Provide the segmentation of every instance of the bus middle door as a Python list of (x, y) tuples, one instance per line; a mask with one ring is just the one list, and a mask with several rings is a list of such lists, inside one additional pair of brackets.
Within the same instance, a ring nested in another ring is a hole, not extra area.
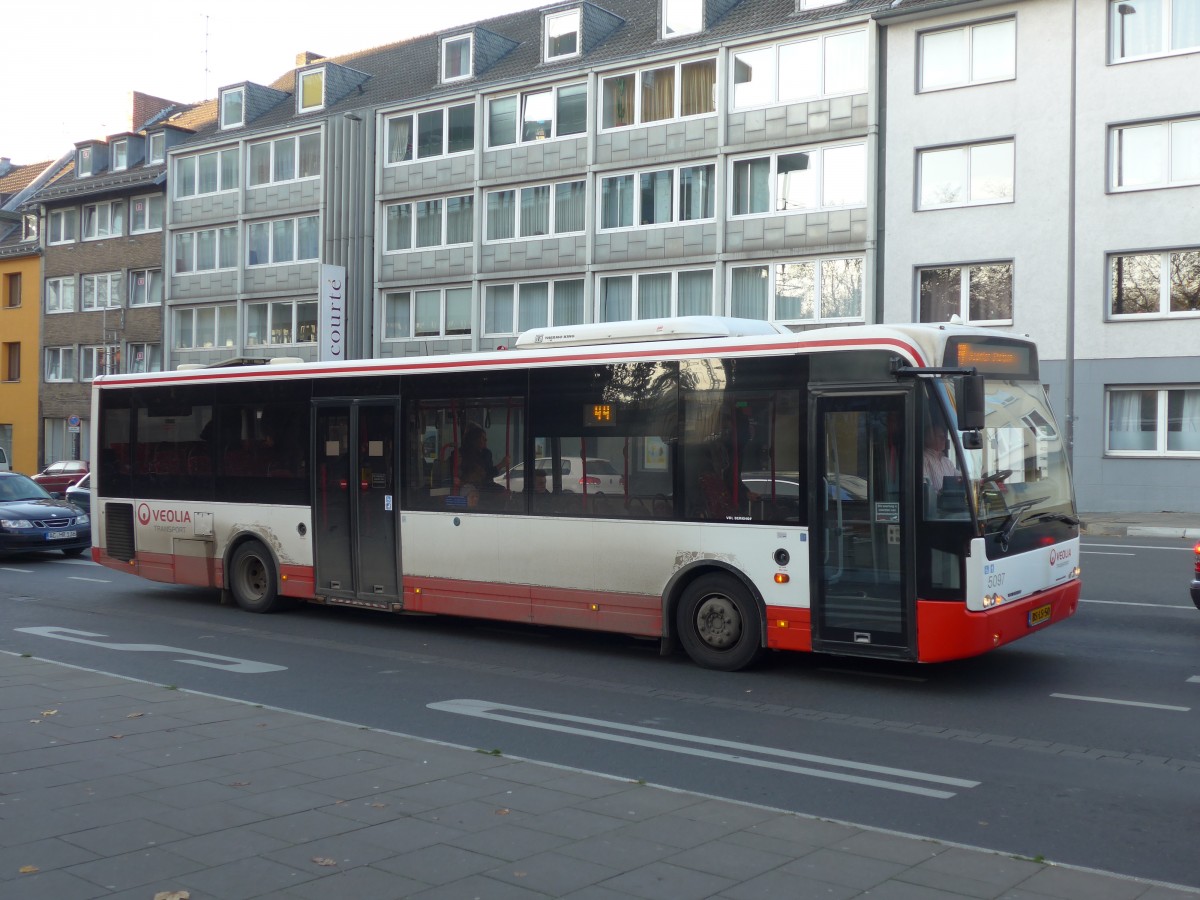
[(399, 584), (397, 435), (398, 417), (396, 400), (320, 400), (314, 402), (313, 531), (316, 594), (334, 603), (389, 609), (400, 602)]

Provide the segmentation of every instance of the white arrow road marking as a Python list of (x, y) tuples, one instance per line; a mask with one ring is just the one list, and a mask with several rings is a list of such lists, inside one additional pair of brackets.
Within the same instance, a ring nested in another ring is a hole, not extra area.
[(1059, 693), (1052, 693), (1050, 696), (1055, 698), (1109, 704), (1173, 711), (1186, 712), (1190, 711), (1190, 707), (1168, 705), (1144, 702)]
[[(955, 797), (955, 792), (796, 765), (748, 756), (741, 753), (799, 761), (964, 788), (977, 787), (978, 782), (766, 747), (608, 721), (468, 699), (460, 699), (427, 704), (431, 709), (665, 751), (792, 773), (853, 783), (941, 799)], [(631, 736), (644, 735), (701, 746), (688, 746)], [(729, 753), (701, 748), (704, 746), (740, 752)]]
[(1190, 683), (1200, 683), (1200, 676), (1193, 676), (1186, 679)]
[(107, 579), (101, 579), (78, 576), (67, 576), (68, 580), (76, 580), (95, 583), (111, 583), (111, 581)]
[(155, 644), (116, 643), (93, 640), (88, 638), (102, 638), (106, 635), (52, 626), (16, 628), (16, 631), (119, 651), (140, 652), (158, 652), (204, 658), (200, 659), (177, 659), (173, 661), (181, 663), (224, 670), (240, 674), (256, 674), (287, 670), (287, 667), (215, 654)]

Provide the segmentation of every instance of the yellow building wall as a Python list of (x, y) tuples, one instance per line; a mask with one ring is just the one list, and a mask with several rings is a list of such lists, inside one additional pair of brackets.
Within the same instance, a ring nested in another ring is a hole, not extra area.
[[(8, 346), (0, 347), (0, 398), (0, 425), (12, 425), (12, 470), (32, 475), (38, 471), (39, 421), (39, 389), (41, 378), (40, 314), (42, 290), (41, 257), (35, 255), (0, 259), (0, 345), (20, 344), (20, 364), (19, 380), (8, 380)], [(14, 305), (18, 298), (10, 297), (11, 274), (20, 275), (20, 302)]]

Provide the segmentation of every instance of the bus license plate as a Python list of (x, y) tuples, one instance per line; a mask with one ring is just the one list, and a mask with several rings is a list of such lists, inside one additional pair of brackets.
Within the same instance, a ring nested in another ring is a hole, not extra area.
[(47, 533), (47, 539), (50, 540), (73, 539), (77, 537), (77, 531), (70, 530), (72, 531), (52, 531)]
[(1048, 604), (1036, 608), (1030, 611), (1028, 615), (1028, 623), (1029, 627), (1033, 627), (1050, 620), (1052, 613), (1052, 606)]

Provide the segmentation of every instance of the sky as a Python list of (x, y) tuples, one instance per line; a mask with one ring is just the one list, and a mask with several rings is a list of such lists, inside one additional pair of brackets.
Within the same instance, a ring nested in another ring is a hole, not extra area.
[(215, 97), (218, 87), (247, 80), (267, 85), (294, 66), (297, 53), (308, 51), (334, 57), (520, 10), (549, 5), (553, 0), (404, 0), (390, 4), (372, 0), (289, 0), (218, 0), (137, 6), (64, 0), (47, 7), (28, 2), (6, 16), (5, 50), (0, 55), (0, 112), (0, 155), (19, 165), (57, 159), (81, 141), (130, 130), (130, 92), (136, 91), (188, 104)]

